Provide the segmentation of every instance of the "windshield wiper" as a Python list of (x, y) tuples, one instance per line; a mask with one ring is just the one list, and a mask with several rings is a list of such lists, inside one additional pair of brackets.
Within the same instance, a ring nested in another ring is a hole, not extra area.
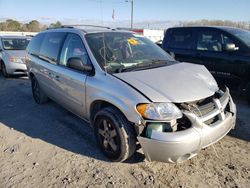
[(146, 63), (141, 63), (131, 66), (127, 68), (125, 68), (121, 70), (120, 71), (120, 72), (124, 72), (135, 71), (143, 70), (147, 69), (160, 67), (168, 65), (170, 61), (158, 59), (152, 59), (154, 60), (150, 60)]

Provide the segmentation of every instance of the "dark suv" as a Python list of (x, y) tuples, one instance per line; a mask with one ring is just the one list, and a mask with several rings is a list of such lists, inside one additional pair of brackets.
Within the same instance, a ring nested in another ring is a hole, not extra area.
[(162, 45), (163, 49), (173, 55), (176, 60), (206, 65), (204, 66), (213, 74), (219, 84), (227, 85), (234, 89), (239, 89), (239, 91), (246, 90), (246, 95), (249, 102), (250, 100), (250, 32), (246, 30), (228, 27), (178, 27), (174, 28), (169, 28), (166, 32)]

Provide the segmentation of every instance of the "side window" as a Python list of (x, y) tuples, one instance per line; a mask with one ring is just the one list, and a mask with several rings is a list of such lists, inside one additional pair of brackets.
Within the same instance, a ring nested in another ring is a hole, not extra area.
[(61, 46), (63, 41), (66, 34), (67, 33), (55, 32), (51, 32), (46, 34), (43, 42), (41, 47), (40, 54), (41, 55), (52, 60), (53, 61), (57, 61), (60, 49)]
[(173, 30), (169, 33), (171, 33), (170, 38), (169, 46), (170, 48), (187, 49), (192, 49), (193, 40), (192, 37), (193, 35), (191, 29), (190, 31), (188, 30)]
[(85, 48), (82, 42), (82, 40), (78, 35), (74, 34), (68, 34), (68, 35), (64, 43), (61, 54), (60, 59), (59, 65), (67, 66), (67, 62), (69, 58), (76, 57), (81, 58), (82, 62), (86, 64), (88, 63), (88, 56)]
[(216, 31), (202, 31), (198, 33), (197, 50), (210, 51), (222, 51), (222, 34)]
[(222, 39), (223, 41), (222, 40), (223, 45), (229, 44), (233, 44), (231, 43), (235, 44), (235, 43), (232, 39), (225, 35), (224, 34)]
[(41, 46), (42, 43), (45, 35), (44, 33), (40, 33), (42, 34), (37, 34), (37, 35), (33, 37), (31, 41), (27, 47), (28, 54), (29, 53), (36, 55), (39, 55)]

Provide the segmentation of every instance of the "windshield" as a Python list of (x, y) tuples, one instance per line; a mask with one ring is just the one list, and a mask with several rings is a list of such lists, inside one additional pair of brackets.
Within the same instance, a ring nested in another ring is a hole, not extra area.
[(169, 54), (168, 54), (155, 44), (148, 39), (138, 35), (132, 33), (116, 32), (107, 32), (105, 33), (92, 33), (86, 35), (86, 39), (91, 49), (93, 54), (101, 67), (112, 73), (118, 72), (133, 71), (141, 69), (152, 68), (160, 66), (165, 66), (170, 64), (173, 60)]
[(25, 38), (2, 38), (2, 44), (4, 49), (7, 50), (25, 50), (30, 40), (31, 39)]
[(250, 32), (246, 30), (238, 29), (228, 29), (227, 31), (231, 34), (235, 36), (241, 40), (243, 42), (249, 47), (250, 47)]

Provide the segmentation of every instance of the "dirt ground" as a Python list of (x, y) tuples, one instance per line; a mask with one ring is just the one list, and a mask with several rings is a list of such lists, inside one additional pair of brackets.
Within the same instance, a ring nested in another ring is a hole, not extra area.
[(61, 187), (163, 187), (177, 187), (181, 188), (188, 187), (236, 187), (245, 188), (250, 187), (250, 106), (244, 100), (236, 99), (238, 114), (236, 130), (231, 131), (229, 135), (211, 147), (201, 151), (199, 155), (184, 163), (175, 165), (157, 162), (150, 162), (146, 161), (140, 149), (130, 160), (123, 163), (113, 163), (103, 156), (96, 146), (92, 130), (89, 125), (61, 107), (54, 102), (50, 102), (44, 105), (37, 105), (33, 100), (30, 85), (30, 81), (26, 78), (15, 78), (5, 79), (0, 76), (0, 188), (11, 187)]

